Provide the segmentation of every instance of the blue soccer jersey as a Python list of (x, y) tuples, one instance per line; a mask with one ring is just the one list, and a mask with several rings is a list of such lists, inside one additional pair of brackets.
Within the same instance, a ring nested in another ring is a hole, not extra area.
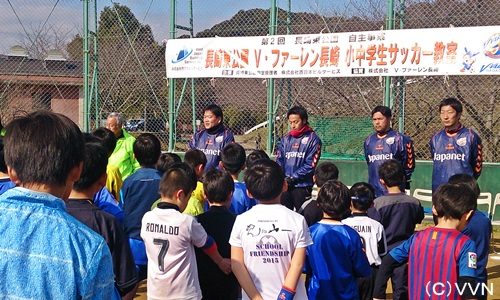
[(205, 167), (205, 172), (218, 167), (220, 159), (220, 153), (223, 148), (228, 144), (234, 142), (234, 136), (231, 130), (223, 126), (220, 126), (219, 129), (214, 132), (209, 132), (209, 130), (204, 129), (197, 132), (189, 143), (188, 146), (189, 149), (197, 149), (203, 152), (207, 159), (207, 163)]
[(473, 176), (477, 179), (481, 173), (482, 167), (482, 147), (481, 140), (477, 133), (470, 129), (462, 127), (456, 133), (448, 134), (444, 129), (440, 131), (431, 138), (429, 144), (433, 162), (432, 190), (435, 191), (440, 184), (447, 183), (449, 178), (454, 175), (464, 173)]
[(480, 211), (476, 210), (468, 222), (466, 226), (462, 231), (467, 236), (475, 243), (477, 254), (477, 273), (479, 282), (487, 283), (487, 269), (486, 269), (488, 258), (492, 229), (492, 225), (489, 218), (485, 214)]
[[(409, 286), (409, 299), (460, 299), (459, 291), (463, 288), (458, 286), (458, 277), (468, 277), (477, 278), (476, 270), (477, 266), (477, 257), (474, 242), (457, 230), (432, 227), (416, 233), (401, 245), (395, 248), (389, 253), (397, 262), (401, 263), (408, 260), (409, 266), (408, 278)], [(437, 295), (444, 290), (444, 296), (440, 298)]]
[(231, 201), (231, 205), (229, 209), (233, 214), (238, 215), (243, 213), (247, 211), (256, 205), (256, 200), (248, 197), (245, 183), (236, 181), (234, 183), (234, 190), (233, 195)]
[[(391, 129), (382, 137), (379, 137), (377, 133), (374, 133), (367, 137), (364, 144), (364, 148), (365, 158), (368, 165), (368, 177), (369, 183), (376, 189), (376, 197), (386, 194), (386, 190), (381, 184), (379, 180), (380, 178), (378, 172), (379, 167), (387, 160), (394, 159), (400, 162), (403, 167), (407, 181), (410, 180), (415, 167), (415, 161), (413, 141), (409, 137)], [(404, 185), (401, 189), (404, 190)]]
[(321, 147), (322, 143), (319, 137), (315, 132), (311, 130), (298, 137), (293, 137), (290, 133), (283, 137), (276, 153), (276, 161), (283, 169), (286, 177), (292, 178), (295, 182), (295, 187), (311, 187), (314, 185), (313, 180), (314, 171), (321, 155)]
[(308, 295), (309, 299), (335, 299), (339, 300), (346, 299), (359, 299), (358, 288), (356, 278), (370, 276), (371, 270), (368, 260), (363, 250), (360, 236), (356, 231), (347, 225), (322, 223), (321, 221), (310, 227), (313, 244), (307, 247), (306, 272), (311, 274), (311, 278), (308, 290)]
[(1, 178), (0, 181), (0, 195), (7, 191), (7, 190), (11, 189), (15, 187), (15, 184), (9, 179), (11, 178)]
[(150, 168), (140, 168), (123, 182), (122, 188), (120, 192), (124, 215), (124, 228), (126, 233), (130, 238), (142, 241), (140, 234), (141, 228), (141, 221), (145, 213), (151, 210), (151, 206), (156, 200), (160, 198), (159, 187), (161, 176), (158, 170)]

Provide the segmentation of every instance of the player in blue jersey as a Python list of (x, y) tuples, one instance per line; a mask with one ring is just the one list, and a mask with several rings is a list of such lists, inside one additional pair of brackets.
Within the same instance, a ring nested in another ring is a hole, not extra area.
[(287, 112), (287, 116), (291, 129), (289, 133), (282, 138), (276, 153), (276, 162), (282, 167), (285, 174), (288, 185), (288, 191), (282, 194), (282, 204), (291, 209), (299, 210), (306, 198), (311, 196), (313, 184), (313, 176), (315, 168), (320, 158), (322, 141), (309, 125), (307, 111), (302, 106), (294, 106)]
[(125, 179), (120, 193), (124, 214), (124, 229), (129, 238), (129, 242), (138, 271), (138, 277), (139, 281), (147, 278), (147, 266), (148, 262), (145, 245), (141, 235), (141, 222), (143, 217), (150, 209), (153, 203), (160, 197), (159, 190), (161, 175), (158, 170), (155, 169), (155, 165), (161, 153), (161, 146), (160, 142), (156, 136), (150, 133), (142, 133), (135, 141), (133, 147), (134, 156), (141, 166), (137, 171)]
[(234, 182), (234, 190), (231, 199), (231, 203), (229, 209), (233, 214), (238, 215), (247, 211), (257, 204), (255, 199), (250, 198), (247, 193), (246, 184), (238, 180), (241, 171), (245, 168), (246, 154), (245, 149), (240, 144), (232, 143), (224, 147), (221, 153), (221, 168), (228, 172), (231, 176)]
[(1, 251), (0, 266), (2, 273), (0, 283), (0, 298), (7, 299), (119, 299), (119, 294), (115, 293), (113, 267), (110, 251), (104, 239), (91, 229), (68, 214), (63, 199), (67, 199), (73, 185), (80, 177), (84, 155), (84, 139), (79, 127), (67, 117), (56, 113), (42, 110), (18, 116), (8, 124), (4, 141), (4, 155), (9, 174), (16, 187), (9, 190), (0, 196), (0, 247)]
[(306, 272), (311, 276), (308, 288), (308, 298), (312, 300), (317, 299), (327, 299), (346, 300), (359, 299), (358, 287), (356, 278), (371, 276), (371, 269), (366, 254), (364, 253), (360, 235), (350, 226), (342, 224), (341, 220), (350, 215), (351, 198), (348, 188), (338, 180), (329, 180), (321, 188), (316, 201), (323, 211), (323, 219), (310, 227), (313, 244), (307, 247)]
[(447, 183), (451, 175), (463, 173), (470, 175), (477, 179), (480, 175), (482, 170), (482, 144), (479, 135), (471, 129), (465, 127), (461, 124), (460, 119), (463, 110), (461, 102), (455, 98), (446, 98), (439, 103), (440, 115), (444, 128), (432, 137), (429, 144), (433, 162), (432, 189), (434, 192), (440, 184)]
[[(488, 216), (477, 209), (477, 203), (476, 203), (474, 212), (464, 229), (460, 230), (472, 240), (473, 240), (476, 246), (477, 256), (477, 270), (478, 282), (487, 284), (487, 271), (486, 266), (487, 266), (490, 242), (492, 230), (492, 225)], [(449, 183), (458, 184), (464, 184), (470, 187), (474, 192), (476, 199), (480, 196), (480, 188), (476, 181), (472, 176), (465, 174), (457, 174), (450, 177)], [(481, 294), (476, 297), (481, 300), (486, 300), (487, 296), (482, 289)]]
[[(382, 224), (386, 233), (387, 243), (387, 248), (389, 251), (405, 241), (414, 233), (416, 225), (420, 223), (424, 217), (424, 211), (418, 199), (412, 197), (401, 191), (400, 187), (404, 181), (404, 172), (402, 167), (398, 161), (394, 160), (388, 160), (381, 165), (379, 169), (379, 174), (384, 187), (388, 193), (375, 199), (373, 209), (368, 210), (368, 215)], [(404, 300), (408, 299), (408, 283), (407, 278), (408, 268), (406, 264), (395, 269), (391, 277), (393, 292), (393, 299), (398, 300)]]
[(382, 186), (378, 172), (380, 165), (384, 162), (390, 159), (394, 159), (402, 164), (405, 175), (405, 183), (401, 188), (403, 191), (410, 188), (409, 183), (415, 167), (415, 160), (413, 142), (411, 138), (392, 129), (391, 124), (392, 113), (390, 108), (385, 106), (377, 106), (371, 111), (373, 125), (376, 132), (367, 137), (364, 144), (364, 148), (365, 158), (368, 165), (369, 183), (376, 189), (375, 197), (381, 196), (387, 193), (386, 189)]
[(204, 129), (201, 130), (195, 133), (188, 145), (188, 149), (199, 149), (204, 153), (207, 159), (207, 163), (205, 167), (205, 172), (217, 167), (220, 160), (220, 153), (224, 146), (230, 143), (234, 142), (234, 136), (232, 131), (223, 125), (223, 113), (221, 108), (215, 104), (211, 104), (204, 108), (203, 121)]
[(408, 261), (409, 267), (408, 277), (409, 287), (409, 299), (467, 299), (476, 298), (473, 291), (476, 287), (477, 273), (477, 256), (474, 242), (464, 234), (459, 231), (463, 229), (473, 213), (476, 201), (474, 193), (468, 186), (461, 184), (444, 184), (438, 188), (433, 197), (433, 214), (438, 218), (437, 225), (418, 232), (413, 235), (403, 243), (390, 251), (389, 255), (385, 256), (378, 272), (374, 292), (374, 299), (380, 299), (385, 298), (386, 285), (393, 268)]

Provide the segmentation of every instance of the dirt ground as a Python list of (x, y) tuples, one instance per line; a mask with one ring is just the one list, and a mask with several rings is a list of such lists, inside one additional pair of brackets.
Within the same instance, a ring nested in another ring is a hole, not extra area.
[[(500, 228), (496, 227), (498, 228), (494, 228), (494, 235), (492, 240), (490, 244), (490, 253), (488, 262), (487, 266), (488, 274), (488, 288), (492, 283), (493, 289), (493, 295), (488, 297), (489, 300), (500, 300)], [(143, 281), (138, 289), (138, 293), (134, 299), (146, 300), (146, 281)], [(416, 229), (422, 229), (422, 227)], [(390, 297), (390, 294), (387, 295)], [(493, 252), (496, 251), (497, 253)]]

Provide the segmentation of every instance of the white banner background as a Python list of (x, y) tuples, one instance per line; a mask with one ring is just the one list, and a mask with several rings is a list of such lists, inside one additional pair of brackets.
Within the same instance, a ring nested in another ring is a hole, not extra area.
[(500, 75), (500, 26), (420, 29), (323, 34), (252, 37), (223, 37), (192, 39), (172, 39), (167, 42), (165, 57), (168, 78), (232, 77), (237, 78), (274, 78), (395, 76), (467, 75)]

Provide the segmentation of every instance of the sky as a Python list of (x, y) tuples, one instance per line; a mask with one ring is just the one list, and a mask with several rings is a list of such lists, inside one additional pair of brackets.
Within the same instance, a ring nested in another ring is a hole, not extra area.
[[(71, 39), (75, 34), (83, 32), (83, 5), (81, 0), (2, 0), (0, 4), (0, 54), (7, 54), (13, 45), (30, 42), (25, 32), (32, 34), (43, 28), (42, 32), (57, 32), (60, 39)], [(246, 10), (254, 8), (270, 8), (271, 0), (193, 0), (194, 26), (195, 32), (199, 32), (233, 16), (240, 10)], [(128, 6), (140, 22), (151, 26), (156, 40), (160, 42), (168, 37), (169, 31), (170, 0), (129, 0), (116, 3)], [(324, 12), (326, 3), (333, 3), (330, 1), (322, 0), (292, 0), (292, 11), (305, 11)], [(188, 15), (189, 9), (187, 0), (177, 0), (177, 24), (188, 25)], [(114, 2), (107, 0), (96, 0), (99, 12), (106, 6), (111, 6)], [(288, 5), (288, 0), (277, 0), (278, 6), (285, 9)], [(90, 2), (91, 16), (93, 20), (94, 1)], [(348, 0), (333, 1), (340, 6)], [(50, 39), (55, 39), (55, 35), (51, 35)]]

